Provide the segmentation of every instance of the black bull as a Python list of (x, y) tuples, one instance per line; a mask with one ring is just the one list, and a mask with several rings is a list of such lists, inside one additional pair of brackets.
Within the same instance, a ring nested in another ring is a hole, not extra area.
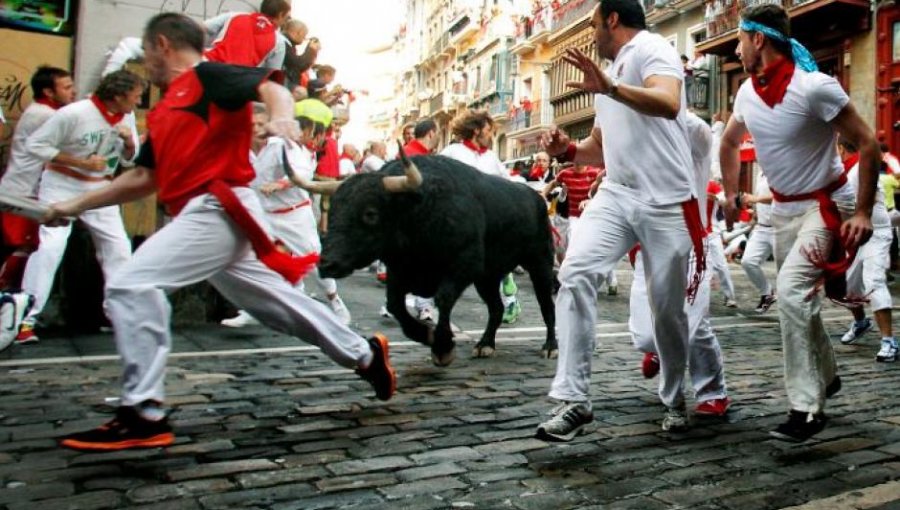
[[(390, 162), (379, 172), (354, 176), (340, 186), (332, 199), (328, 232), (324, 239), (319, 269), (322, 276), (340, 278), (379, 259), (387, 266), (387, 308), (399, 322), (405, 335), (412, 340), (431, 346), (433, 363), (444, 367), (453, 361), (455, 344), (450, 326), (451, 311), (463, 291), (472, 283), (489, 310), (488, 323), (473, 352), (476, 357), (491, 356), (495, 349), (495, 336), (504, 312), (500, 292), (501, 280), (519, 265), (529, 273), (547, 330), (542, 355), (556, 357), (555, 314), (552, 293), (553, 250), (551, 230), (544, 200), (527, 186), (484, 174), (466, 164), (441, 156), (419, 156), (407, 167), (400, 161)], [(406, 293), (434, 298), (440, 317), (434, 331), (412, 317), (404, 306)], [(384, 177), (408, 175), (417, 168), (416, 183), (400, 191), (390, 191)]]

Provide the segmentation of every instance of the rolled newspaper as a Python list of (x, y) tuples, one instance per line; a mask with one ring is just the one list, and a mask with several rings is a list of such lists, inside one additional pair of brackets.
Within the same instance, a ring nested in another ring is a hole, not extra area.
[(0, 211), (21, 216), (37, 221), (43, 218), (48, 211), (47, 205), (33, 199), (0, 192)]

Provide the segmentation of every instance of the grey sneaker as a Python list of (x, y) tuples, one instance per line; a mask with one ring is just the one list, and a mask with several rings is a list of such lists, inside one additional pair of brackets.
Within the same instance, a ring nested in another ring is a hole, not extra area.
[(664, 416), (661, 427), (663, 431), (676, 432), (686, 431), (689, 427), (688, 418), (685, 408), (668, 408)]
[(538, 426), (536, 437), (543, 440), (557, 442), (567, 442), (572, 440), (582, 431), (585, 426), (593, 421), (593, 413), (586, 403), (580, 402), (565, 402), (551, 410), (552, 417)]
[(870, 318), (866, 318), (861, 321), (853, 321), (850, 326), (849, 330), (844, 334), (840, 340), (842, 344), (847, 345), (851, 344), (873, 328), (873, 323)]

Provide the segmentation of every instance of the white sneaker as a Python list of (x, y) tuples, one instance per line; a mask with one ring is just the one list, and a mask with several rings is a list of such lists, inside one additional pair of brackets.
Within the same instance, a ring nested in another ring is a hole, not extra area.
[(339, 295), (334, 295), (336, 296), (332, 299), (328, 301), (332, 309), (344, 325), (349, 325), (351, 321), (351, 316), (347, 308)]
[(393, 318), (393, 315), (387, 310), (386, 305), (382, 305), (379, 311), (379, 315), (384, 318)]
[[(17, 337), (20, 331), (20, 328), (26, 315), (30, 310), (34, 302), (34, 297), (25, 293), (8, 293), (4, 292), (0, 294), (0, 351), (6, 349)], [(32, 327), (30, 331), (32, 331), (31, 335), (36, 339)]]
[(244, 310), (239, 310), (238, 315), (232, 318), (222, 320), (220, 324), (227, 327), (236, 328), (240, 328), (251, 325), (256, 325), (260, 324), (259, 321)]
[(737, 308), (738, 306), (737, 302), (732, 298), (726, 298), (724, 303), (726, 307), (731, 308)]
[(672, 408), (668, 408), (664, 416), (661, 427), (663, 431), (678, 432), (686, 431), (689, 427), (688, 417), (685, 409)]

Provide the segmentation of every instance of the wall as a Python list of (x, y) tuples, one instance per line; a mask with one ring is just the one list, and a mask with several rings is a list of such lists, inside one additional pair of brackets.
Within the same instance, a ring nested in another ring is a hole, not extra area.
[(72, 45), (72, 38), (4, 29), (0, 29), (0, 38), (3, 42), (0, 46), (0, 103), (8, 123), (0, 143), (0, 168), (5, 168), (10, 143), (14, 126), (24, 109), (31, 103), (32, 97), (30, 86), (30, 77), (38, 66), (47, 64), (65, 69), (70, 68)]
[(874, 28), (866, 32), (858, 35), (851, 40), (850, 53), (850, 64), (849, 69), (851, 78), (849, 94), (854, 105), (861, 116), (871, 128), (875, 130), (875, 122), (876, 110), (875, 106), (876, 74), (876, 46), (877, 32)]
[(75, 81), (81, 97), (93, 89), (98, 81), (109, 51), (113, 49), (124, 36), (140, 37), (145, 24), (153, 16), (161, 12), (173, 11), (187, 14), (199, 20), (206, 19), (225, 12), (254, 10), (260, 1), (234, 0), (130, 0), (126, 2), (114, 0), (92, 0), (80, 2), (76, 38), (78, 43), (75, 49)]

